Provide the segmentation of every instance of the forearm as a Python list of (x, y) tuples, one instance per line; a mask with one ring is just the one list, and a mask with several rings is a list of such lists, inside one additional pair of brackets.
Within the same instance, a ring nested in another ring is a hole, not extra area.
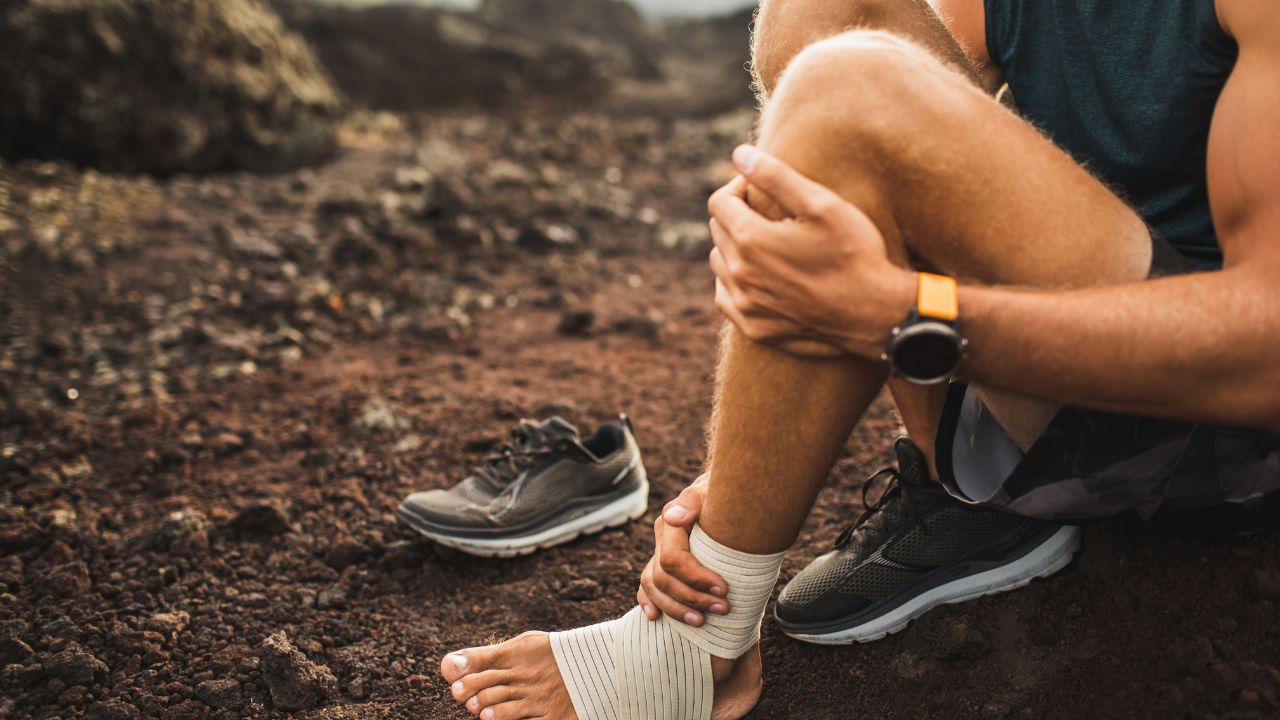
[(1271, 271), (1240, 267), (1234, 270), (1168, 278), (1141, 283), (1059, 292), (1044, 292), (975, 287), (962, 288), (960, 301), (970, 353), (961, 373), (966, 379), (1013, 392), (1073, 406), (1146, 416), (1219, 423), (1228, 425), (1280, 429), (1280, 290)]

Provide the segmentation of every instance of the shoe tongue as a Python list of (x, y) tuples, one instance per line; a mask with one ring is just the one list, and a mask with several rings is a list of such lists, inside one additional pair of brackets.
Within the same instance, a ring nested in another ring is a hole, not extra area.
[(575, 439), (579, 438), (579, 433), (575, 426), (558, 416), (552, 416), (540, 424), (541, 428), (551, 434)]
[(928, 486), (932, 484), (926, 458), (916, 445), (906, 437), (898, 439), (895, 445), (895, 451), (897, 456), (899, 473), (901, 482), (910, 486)]

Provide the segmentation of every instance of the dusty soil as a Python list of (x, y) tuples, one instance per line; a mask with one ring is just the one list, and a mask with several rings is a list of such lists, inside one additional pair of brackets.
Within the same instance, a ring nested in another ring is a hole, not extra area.
[[(234, 175), (160, 181), (85, 173), (61, 165), (0, 165), (0, 238), (3, 242), (0, 444), (0, 718), (151, 717), (461, 718), (434, 670), (442, 652), (532, 628), (563, 629), (625, 612), (652, 542), (647, 521), (516, 561), (482, 560), (445, 551), (411, 534), (391, 513), (411, 490), (449, 485), (517, 418), (557, 412), (588, 426), (624, 411), (634, 418), (653, 485), (650, 515), (699, 470), (718, 319), (710, 300), (701, 204), (724, 170), (718, 165), (750, 125), (742, 115), (703, 122), (454, 118), (414, 123), (377, 115), (348, 126), (339, 158), (320, 169), (273, 177)], [(766, 622), (766, 692), (754, 718), (963, 717), (999, 718), (1276, 717), (1280, 690), (1280, 549), (1267, 533), (1183, 541), (1113, 524), (1089, 529), (1083, 556), (1060, 575), (1021, 591), (934, 611), (897, 636), (863, 647), (824, 649), (789, 641)], [(783, 582), (824, 549), (857, 513), (858, 480), (887, 460), (896, 421), (882, 400), (855, 434), (784, 570)]]

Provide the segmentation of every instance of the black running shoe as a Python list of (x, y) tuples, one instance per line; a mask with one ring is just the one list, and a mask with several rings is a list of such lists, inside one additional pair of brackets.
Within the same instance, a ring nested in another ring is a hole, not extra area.
[(557, 416), (541, 423), (522, 421), (512, 432), (512, 441), (490, 454), (471, 476), (449, 490), (437, 489), (411, 494), (400, 504), (398, 515), (420, 533), (448, 547), (485, 557), (509, 557), (527, 554), (611, 527), (619, 526), (642, 515), (647, 508), (648, 482), (629, 419), (622, 415), (617, 423), (605, 423), (593, 436), (583, 439), (572, 425)]
[[(834, 550), (817, 558), (788, 583), (775, 604), (775, 617), (783, 632), (796, 639), (821, 644), (846, 644), (873, 641), (902, 629), (913, 619), (941, 604), (955, 603), (1024, 586), (1034, 578), (1049, 576), (1067, 565), (1080, 545), (1080, 528), (969, 506), (954, 499), (929, 478), (926, 461), (920, 450), (905, 437), (897, 440), (898, 469), (886, 468), (872, 475), (863, 485), (864, 514), (839, 537)], [(886, 489), (874, 503), (866, 503), (869, 488), (887, 479)]]

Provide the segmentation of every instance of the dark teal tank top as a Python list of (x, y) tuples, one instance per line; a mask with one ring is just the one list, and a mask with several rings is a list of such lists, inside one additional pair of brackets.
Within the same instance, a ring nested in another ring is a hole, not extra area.
[(1206, 173), (1207, 141), (1212, 115), (1220, 92), (1236, 62), (1238, 47), (1219, 25), (1213, 0), (985, 0), (987, 45), (992, 60), (1000, 66), (1021, 114), (1131, 203), (1160, 235), (1201, 265), (1219, 265), (1222, 258), (1209, 208)]

